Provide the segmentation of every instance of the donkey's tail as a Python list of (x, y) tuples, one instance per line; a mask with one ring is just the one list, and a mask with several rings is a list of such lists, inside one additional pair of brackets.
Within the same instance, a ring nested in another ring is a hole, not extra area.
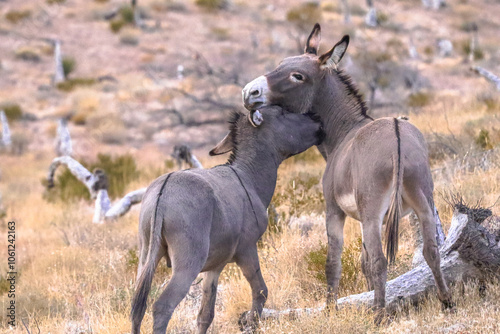
[(393, 191), (389, 208), (387, 215), (385, 235), (386, 245), (386, 255), (390, 263), (394, 263), (398, 247), (399, 227), (399, 223), (402, 213), (402, 192), (403, 174), (401, 160), (401, 142), (398, 119), (394, 118), (394, 123), (397, 142), (397, 153), (394, 158), (393, 163), (394, 167), (393, 170)]
[(161, 242), (161, 234), (163, 218), (163, 213), (158, 209), (160, 199), (163, 193), (166, 184), (171, 174), (169, 174), (163, 183), (157, 198), (154, 214), (151, 219), (150, 240), (146, 262), (143, 266), (135, 285), (135, 292), (132, 301), (132, 306), (130, 315), (133, 325), (132, 333), (139, 333), (139, 327), (145, 313), (147, 306), (147, 298), (150, 291), (153, 278), (157, 264), (157, 254), (158, 254)]

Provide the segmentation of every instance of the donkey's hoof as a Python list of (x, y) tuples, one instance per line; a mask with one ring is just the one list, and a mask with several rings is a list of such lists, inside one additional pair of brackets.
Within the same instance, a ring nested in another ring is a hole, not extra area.
[(374, 322), (376, 326), (384, 326), (389, 325), (392, 321), (392, 319), (388, 313), (387, 313), (385, 308), (375, 308), (374, 311), (375, 316), (374, 318)]
[(251, 314), (251, 311), (246, 311), (241, 314), (238, 321), (238, 324), (241, 332), (246, 333), (254, 333), (257, 327), (256, 322), (254, 318)]
[(456, 303), (454, 302), (450, 299), (442, 301), (442, 310), (443, 312), (452, 313), (452, 314), (457, 312), (456, 307)]

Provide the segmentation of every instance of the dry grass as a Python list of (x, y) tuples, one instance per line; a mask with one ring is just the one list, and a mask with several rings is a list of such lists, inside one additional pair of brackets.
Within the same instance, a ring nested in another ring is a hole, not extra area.
[[(92, 207), (85, 203), (61, 204), (46, 203), (41, 197), (43, 190), (40, 180), (50, 161), (28, 154), (19, 158), (7, 157), (3, 177), (6, 182), (0, 188), (5, 197), (7, 216), (18, 222), (19, 248), (18, 266), (20, 274), (18, 285), (18, 317), (33, 326), (36, 319), (42, 332), (66, 333), (78, 330), (102, 333), (127, 333), (130, 327), (128, 316), (136, 268), (136, 234), (138, 215), (138, 207), (125, 217), (116, 222), (104, 225), (91, 225)], [(373, 314), (369, 310), (347, 309), (331, 314), (322, 313), (294, 319), (270, 320), (261, 324), (260, 333), (328, 333), (344, 331), (349, 333), (452, 332), (493, 332), (497, 329), (500, 292), (499, 284), (489, 283), (486, 297), (480, 297), (474, 282), (462, 287), (453, 288), (458, 305), (458, 314), (442, 314), (437, 297), (432, 296), (419, 307), (397, 314), (394, 323), (380, 327), (373, 326)], [(308, 266), (308, 255), (326, 245), (326, 237), (323, 214), (318, 215), (318, 204), (316, 199), (302, 203), (298, 211), (312, 222), (313, 228), (307, 235), (285, 226), (296, 211), (290, 203), (278, 207), (279, 213), (284, 213), (281, 233), (266, 233), (260, 247), (262, 271), (270, 292), (266, 307), (276, 309), (314, 307), (324, 304), (325, 284), (318, 276), (322, 268)], [(241, 313), (249, 309), (251, 302), (250, 287), (237, 267), (233, 264), (226, 266), (220, 281), (216, 314), (211, 333), (234, 333), (238, 331), (237, 321)], [(325, 163), (312, 151), (287, 162), (280, 168), (277, 194), (289, 189), (289, 184), (294, 181), (299, 183), (321, 173)], [(457, 173), (452, 176), (466, 198), (487, 197), (488, 201), (500, 193), (497, 168), (486, 172)], [(358, 223), (348, 219), (345, 230), (349, 259), (344, 262), (344, 272), (352, 272), (350, 281), (344, 280), (341, 286), (341, 295), (363, 292), (367, 288), (359, 269), (359, 251), (356, 247), (360, 234)], [(174, 334), (195, 331), (195, 319), (199, 305), (200, 286), (194, 284), (189, 295), (178, 307), (169, 327)], [(407, 220), (402, 220), (400, 249), (396, 265), (390, 268), (389, 277), (394, 277), (410, 268), (414, 237)], [(142, 186), (159, 174), (169, 170), (164, 163), (139, 167), (145, 170), (140, 179), (131, 183), (129, 191)], [(158, 297), (170, 274), (163, 263), (156, 273), (149, 304)], [(321, 191), (317, 186), (297, 190), (294, 196), (306, 198)], [(444, 200), (438, 198), (437, 202), (445, 222), (450, 220)], [(147, 333), (152, 325), (150, 306), (144, 321), (144, 329)], [(14, 160), (28, 167), (23, 169), (12, 167)], [(437, 187), (441, 190), (448, 189), (438, 178)], [(4, 293), (0, 305), (5, 306), (8, 299)], [(20, 210), (29, 202), (33, 210)], [(0, 314), (0, 322), (5, 325), (5, 314)], [(11, 333), (23, 333), (23, 328), (19, 327)]]

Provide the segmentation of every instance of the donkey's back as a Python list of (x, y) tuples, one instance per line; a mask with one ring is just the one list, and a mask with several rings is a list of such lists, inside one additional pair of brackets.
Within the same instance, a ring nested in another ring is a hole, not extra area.
[[(210, 270), (219, 263), (229, 261), (237, 246), (238, 238), (246, 211), (246, 196), (240, 188), (234, 186), (234, 178), (229, 169), (220, 167), (216, 169), (208, 170), (188, 170), (161, 176), (152, 183), (145, 194), (140, 216), (140, 240), (141, 258), (146, 259), (149, 247), (143, 247), (142, 242), (148, 246), (152, 225), (156, 223), (161, 225), (161, 252), (173, 267), (177, 261), (184, 261), (185, 254), (197, 254), (205, 260), (200, 271)], [(194, 245), (199, 249), (185, 249), (189, 245)]]

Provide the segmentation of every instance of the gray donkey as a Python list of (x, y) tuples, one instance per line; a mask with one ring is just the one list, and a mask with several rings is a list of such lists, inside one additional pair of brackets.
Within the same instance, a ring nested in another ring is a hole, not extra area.
[(450, 294), (440, 268), (440, 257), (437, 246), (433, 194), (433, 182), (428, 162), (427, 145), (420, 131), (408, 122), (394, 118), (374, 119), (367, 114), (367, 107), (348, 76), (337, 67), (348, 46), (350, 36), (346, 36), (331, 49), (321, 56), (317, 55), (320, 39), (320, 27), (317, 23), (308, 39), (303, 55), (285, 58), (276, 69), (250, 82), (243, 90), (243, 99), (247, 109), (253, 110), (264, 105), (279, 105), (291, 112), (310, 112), (320, 117), (323, 122), (326, 136), (322, 144), (317, 147), (327, 162), (323, 180), (323, 188), (326, 204), (326, 223), (328, 238), (328, 249), (326, 269), (328, 288), (328, 303), (336, 300), (341, 271), (341, 255), (343, 244), (343, 231), (346, 215), (361, 221), (363, 239), (362, 256), (362, 269), (367, 279), (369, 289), (374, 289), (374, 306), (380, 310), (375, 322), (381, 321), (385, 305), (385, 286), (387, 274), (387, 261), (384, 255), (381, 238), (382, 222), (386, 222), (386, 252), (390, 261), (394, 260), (398, 246), (398, 224), (401, 217), (413, 210), (419, 218), (424, 242), (423, 254), (434, 276), (439, 297), (444, 307), (453, 307)]
[(174, 310), (187, 293), (193, 281), (200, 272), (204, 272), (202, 301), (197, 320), (198, 333), (206, 333), (213, 319), (218, 280), (220, 274), (227, 263), (236, 262), (251, 286), (253, 301), (251, 311), (244, 320), (254, 327), (267, 297), (267, 290), (260, 269), (256, 243), (267, 228), (268, 223), (266, 210), (274, 193), (278, 167), (282, 161), (319, 143), (322, 139), (321, 123), (307, 115), (286, 113), (279, 107), (269, 107), (261, 112), (257, 111), (247, 117), (239, 113), (234, 113), (230, 122), (230, 132), (209, 154), (214, 155), (232, 152), (227, 164), (203, 170), (197, 169), (175, 172), (161, 176), (149, 186), (144, 197), (140, 215), (139, 236), (140, 260), (131, 313), (132, 333), (138, 333), (146, 308), (146, 302), (155, 270), (159, 261), (164, 257), (173, 271), (170, 281), (153, 307), (154, 333), (165, 333)]

